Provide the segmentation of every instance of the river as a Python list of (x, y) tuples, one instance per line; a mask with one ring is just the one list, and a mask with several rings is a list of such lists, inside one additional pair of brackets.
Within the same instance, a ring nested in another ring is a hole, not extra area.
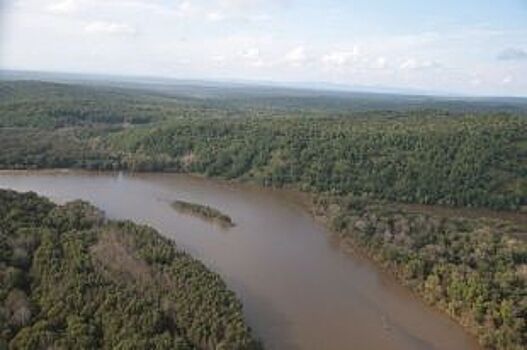
[[(79, 198), (89, 201), (104, 210), (109, 218), (128, 219), (152, 226), (221, 275), (242, 300), (247, 321), (268, 349), (374, 349), (378, 350), (447, 349), (478, 349), (475, 341), (450, 319), (425, 305), (366, 260), (344, 254), (330, 240), (325, 228), (314, 221), (294, 195), (288, 192), (227, 183), (174, 174), (143, 174), (131, 175), (66, 171), (24, 172), (0, 172), (0, 187), (23, 191), (34, 191), (61, 203)], [(175, 199), (209, 205), (231, 216), (236, 226), (230, 229), (224, 229), (189, 215), (181, 214), (171, 208), (170, 203)]]

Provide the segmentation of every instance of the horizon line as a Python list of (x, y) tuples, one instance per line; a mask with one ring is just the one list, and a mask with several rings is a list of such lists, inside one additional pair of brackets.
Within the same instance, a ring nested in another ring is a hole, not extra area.
[[(332, 93), (359, 93), (381, 95), (389, 95), (415, 97), (431, 97), (453, 99), (527, 99), (527, 93), (523, 95), (479, 94), (470, 94), (456, 91), (452, 92), (429, 90), (419, 88), (391, 86), (357, 85), (327, 81), (298, 81), (263, 79), (200, 77), (185, 78), (181, 77), (141, 74), (104, 73), (96, 72), (62, 71), (10, 68), (0, 68), (0, 80), (6, 80), (2, 73), (37, 75), (36, 77), (18, 77), (11, 80), (33, 80), (47, 82), (64, 83), (69, 81), (74, 82), (73, 77), (84, 78), (85, 82), (105, 80), (114, 83), (126, 83), (147, 84), (148, 82), (169, 85), (169, 83), (194, 83), (233, 84), (244, 86), (266, 88), (279, 88), (289, 90), (297, 90)], [(53, 79), (53, 75), (64, 75)], [(38, 75), (47, 75), (52, 77), (40, 77)]]

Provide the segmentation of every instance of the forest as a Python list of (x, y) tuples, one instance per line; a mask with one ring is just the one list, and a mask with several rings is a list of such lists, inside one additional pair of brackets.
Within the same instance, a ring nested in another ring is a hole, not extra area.
[(450, 117), (410, 116), (409, 117), (378, 119), (306, 119), (302, 118), (231, 120), (176, 120), (165, 126), (128, 130), (110, 135), (109, 140), (110, 154), (117, 154), (120, 161), (119, 167), (140, 170), (171, 170), (197, 173), (230, 179), (251, 180), (266, 186), (292, 185), (297, 188), (317, 193), (351, 194), (402, 202), (495, 208), (516, 210), (527, 204), (527, 119), (508, 116), (478, 116)]
[[(57, 83), (0, 81), (0, 169), (77, 168), (92, 170), (158, 171), (197, 174), (234, 181), (246, 181), (264, 186), (287, 187), (314, 195), (314, 214), (325, 221), (347, 249), (358, 250), (372, 258), (430, 304), (446, 312), (473, 333), (486, 348), (505, 350), (525, 349), (527, 345), (527, 249), (524, 228), (502, 221), (410, 213), (395, 205), (401, 203), (489, 209), (527, 213), (527, 103), (523, 100), (466, 100), (313, 93), (304, 91), (283, 92), (265, 89), (171, 86), (95, 86)], [(159, 348), (254, 348), (259, 346), (242, 320), (241, 306), (219, 277), (146, 227), (104, 220), (96, 209), (80, 202), (60, 207), (34, 195), (2, 192), (0, 254), (2, 347), (24, 348), (28, 344), (48, 344), (67, 347), (73, 339), (82, 339), (88, 348), (133, 348), (132, 343)], [(113, 255), (135, 268), (132, 272), (118, 267), (108, 256)], [(133, 283), (124, 283), (124, 276), (132, 275)], [(126, 307), (126, 300), (134, 300), (133, 307)], [(146, 297), (137, 297), (143, 288)], [(71, 293), (66, 298), (60, 291)]]
[[(402, 110), (392, 103), (393, 109), (365, 110), (359, 107), (354, 110), (352, 102), (333, 103), (330, 109), (328, 98), (322, 95), (316, 104), (310, 97), (293, 96), (295, 105), (284, 104), (285, 96), (255, 95), (244, 102), (234, 98), (198, 98), (153, 91), (105, 87), (98, 89), (86, 86), (30, 82), (2, 82), (0, 89), (0, 168), (76, 168), (112, 170), (192, 172), (220, 178), (252, 181), (265, 186), (287, 186), (316, 193), (354, 194), (370, 198), (412, 203), (493, 208), (503, 210), (525, 210), (527, 203), (527, 118), (519, 111), (522, 105), (510, 107), (502, 102), (485, 109), (485, 102), (470, 110), (470, 103), (459, 109), (460, 102), (442, 105), (436, 110), (433, 102), (427, 108)], [(388, 106), (390, 101), (380, 100), (378, 108)], [(504, 112), (494, 112), (499, 106)], [(305, 107), (296, 106), (304, 101)], [(253, 98), (256, 105), (249, 106)]]
[(241, 304), (217, 274), (210, 271), (202, 264), (177, 248), (174, 242), (164, 238), (151, 228), (130, 223), (107, 220), (101, 211), (85, 202), (77, 201), (60, 206), (34, 194), (0, 190), (0, 349), (36, 349), (53, 348), (86, 349), (257, 349), (261, 347), (244, 322)]

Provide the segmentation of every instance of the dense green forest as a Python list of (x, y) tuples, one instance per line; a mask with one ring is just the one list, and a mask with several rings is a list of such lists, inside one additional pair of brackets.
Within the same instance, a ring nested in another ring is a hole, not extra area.
[(377, 203), (350, 196), (342, 197), (320, 196), (313, 202), (314, 214), (320, 219), (324, 220), (338, 236), (342, 246), (366, 254), (393, 273), (401, 281), (431, 304), (443, 310), (475, 334), (486, 349), (518, 350), (527, 348), (527, 242), (513, 238), (516, 233), (526, 232), (524, 228), (500, 221), (452, 218), (406, 212), (385, 203)]
[(346, 119), (338, 118), (314, 119), (292, 118), (283, 119), (205, 120), (178, 120), (165, 127), (128, 130), (109, 136), (112, 154), (119, 154), (120, 165), (130, 169), (147, 170), (171, 169), (194, 172), (231, 179), (249, 179), (265, 185), (282, 186), (289, 183), (305, 190), (317, 192), (350, 193), (371, 198), (382, 198), (395, 201), (464, 206), (476, 206), (503, 209), (517, 209), (527, 204), (527, 119), (508, 116), (482, 116), (450, 117), (411, 116), (391, 119)]
[[(252, 90), (241, 87), (145, 85), (101, 86), (5, 81), (0, 83), (0, 169), (52, 168), (78, 168), (98, 170), (163, 171), (194, 173), (220, 178), (254, 182), (266, 186), (287, 186), (316, 194), (315, 214), (325, 219), (344, 245), (368, 254), (431, 304), (439, 307), (477, 335), (481, 343), (491, 349), (524, 349), (527, 344), (527, 245), (515, 226), (497, 221), (441, 217), (404, 211), (393, 205), (398, 202), (527, 211), (527, 103), (521, 99), (466, 100), (337, 93), (321, 93), (260, 88)], [(106, 221), (96, 209), (80, 202), (58, 207), (38, 196), (0, 192), (0, 278), (2, 282), (0, 293), (1, 349), (9, 342), (13, 348), (47, 345), (67, 348), (75, 339), (88, 348), (142, 348), (257, 348), (241, 316), (241, 306), (217, 276), (146, 227)]]
[[(206, 98), (172, 95), (166, 90), (146, 92), (138, 89), (80, 86), (32, 82), (2, 82), (0, 89), (0, 168), (34, 168), (71, 167), (108, 170), (161, 171), (193, 172), (222, 178), (254, 181), (267, 186), (291, 186), (308, 191), (358, 195), (370, 198), (414, 203), (480, 207), (518, 210), (527, 205), (527, 118), (512, 107), (501, 113), (491, 113), (492, 107), (485, 110), (483, 101), (479, 108), (486, 112), (463, 112), (456, 103), (442, 105), (442, 109), (426, 108), (375, 110), (354, 109), (353, 101), (340, 104), (323, 95), (315, 103), (310, 95), (277, 96), (262, 93), (243, 102), (241, 97)], [(390, 105), (380, 97), (376, 97), (379, 107)], [(295, 100), (294, 104), (284, 103), (287, 98)]]
[(99, 210), (84, 202), (78, 201), (59, 206), (33, 193), (22, 194), (10, 191), (0, 190), (0, 349), (171, 349), (260, 349), (244, 322), (241, 305), (233, 293), (228, 290), (219, 276), (185, 253), (178, 250), (174, 243), (162, 237), (152, 229), (129, 222), (107, 221)]

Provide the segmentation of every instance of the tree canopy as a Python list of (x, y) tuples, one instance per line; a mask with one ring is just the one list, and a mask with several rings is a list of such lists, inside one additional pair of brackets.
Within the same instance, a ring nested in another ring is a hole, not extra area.
[(0, 349), (57, 348), (84, 349), (256, 349), (261, 347), (253, 337), (243, 318), (241, 304), (218, 275), (210, 271), (202, 264), (177, 248), (173, 242), (162, 237), (153, 229), (128, 222), (107, 221), (101, 211), (84, 202), (78, 201), (59, 206), (33, 193), (23, 194), (0, 190)]

